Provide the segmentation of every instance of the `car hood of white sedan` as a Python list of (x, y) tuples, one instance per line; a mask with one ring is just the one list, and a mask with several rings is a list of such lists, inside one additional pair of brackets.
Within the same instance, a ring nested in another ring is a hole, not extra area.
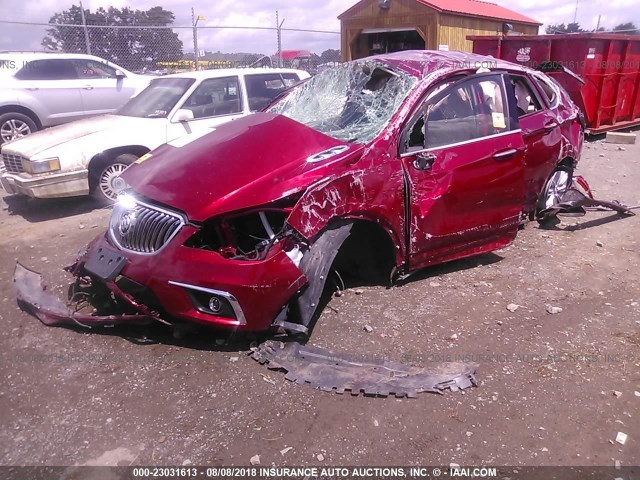
[(165, 128), (163, 119), (155, 118), (143, 118), (114, 115), (102, 115), (72, 122), (43, 130), (13, 141), (3, 146), (3, 150), (18, 154), (27, 158), (31, 158), (40, 153), (62, 144), (67, 148), (69, 142), (91, 135), (96, 135), (113, 138), (120, 132), (129, 132), (133, 131), (144, 132), (157, 123), (157, 128)]

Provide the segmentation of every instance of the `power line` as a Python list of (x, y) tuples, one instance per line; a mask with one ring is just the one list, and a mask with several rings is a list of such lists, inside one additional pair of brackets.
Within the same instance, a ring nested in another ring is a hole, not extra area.
[[(193, 29), (193, 26), (149, 25), (99, 25), (87, 24), (85, 28), (94, 28), (99, 29), (103, 28), (116, 29), (146, 29), (150, 28), (159, 29)], [(82, 25), (76, 24), (54, 23), (15, 21), (0, 20), (0, 24), (10, 24), (55, 27), (85, 27)], [(257, 30), (279, 30), (275, 27), (241, 26), (198, 26), (198, 29), (234, 29)], [(340, 32), (325, 30), (304, 29), (292, 28), (281, 28), (280, 31), (303, 32), (314, 33), (335, 34), (339, 36)]]

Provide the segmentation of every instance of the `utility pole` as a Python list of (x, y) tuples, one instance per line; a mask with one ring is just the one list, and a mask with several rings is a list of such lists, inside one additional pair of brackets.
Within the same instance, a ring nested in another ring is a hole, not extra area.
[(80, 6), (82, 23), (84, 28), (84, 32), (86, 48), (86, 53), (90, 55), (91, 55), (91, 48), (89, 35), (87, 26), (86, 21), (84, 9), (81, 1), (79, 2)]
[(601, 15), (599, 15), (598, 18), (596, 27), (595, 32), (598, 32), (600, 27)]
[(576, 2), (574, 14), (573, 23), (575, 24), (577, 22), (577, 18), (578, 4), (579, 0), (576, 0)]
[(283, 65), (282, 55), (281, 32), (281, 28), (285, 20), (284, 18), (280, 24), (279, 19), (279, 15), (277, 9), (276, 11), (276, 16), (277, 38), (277, 61), (278, 67), (282, 67)]
[(193, 36), (194, 56), (195, 64), (195, 70), (198, 71), (199, 69), (199, 58), (197, 35), (197, 21), (195, 15), (194, 9), (193, 7), (191, 8), (192, 12), (192, 16)]

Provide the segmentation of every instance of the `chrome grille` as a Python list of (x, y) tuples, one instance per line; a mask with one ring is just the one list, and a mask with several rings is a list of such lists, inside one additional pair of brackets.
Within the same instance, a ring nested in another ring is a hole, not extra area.
[(14, 173), (23, 173), (24, 171), (22, 165), (22, 161), (23, 157), (19, 155), (11, 154), (7, 153), (3, 153), (2, 156), (4, 165), (7, 172)]
[(129, 208), (115, 205), (110, 224), (110, 233), (113, 240), (123, 249), (138, 253), (149, 254), (155, 253), (168, 243), (185, 223), (181, 215), (153, 206), (136, 202), (135, 206)]

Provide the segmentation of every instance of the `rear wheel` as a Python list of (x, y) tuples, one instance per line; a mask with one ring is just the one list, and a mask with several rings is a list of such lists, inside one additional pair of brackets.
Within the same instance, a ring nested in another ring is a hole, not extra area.
[(106, 204), (112, 203), (116, 200), (117, 196), (123, 189), (117, 180), (122, 172), (138, 158), (136, 155), (127, 153), (119, 155), (113, 159), (101, 163), (95, 167), (92, 173), (93, 181), (93, 187), (92, 194), (95, 199), (101, 203)]
[(536, 214), (561, 202), (562, 197), (571, 185), (573, 176), (573, 170), (571, 167), (563, 166), (559, 166), (552, 173), (546, 183), (538, 199), (536, 210)]
[(28, 116), (24, 114), (16, 112), (9, 112), (0, 115), (0, 144), (8, 142), (25, 136), (38, 130), (36, 123)]

